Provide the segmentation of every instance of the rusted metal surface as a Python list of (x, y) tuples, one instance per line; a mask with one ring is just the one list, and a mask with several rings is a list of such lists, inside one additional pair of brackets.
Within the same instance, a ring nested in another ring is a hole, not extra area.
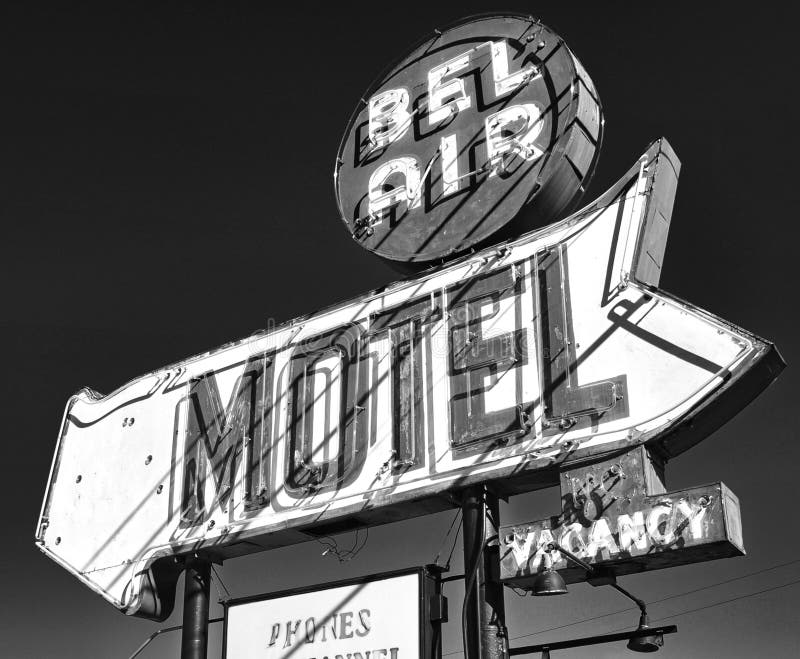
[(570, 210), (582, 194), (594, 169), (602, 136), (601, 106), (593, 82), (562, 39), (531, 16), (519, 14), (497, 14), (466, 19), (429, 35), (375, 81), (364, 94), (349, 123), (337, 157), (335, 184), (341, 218), (357, 243), (385, 259), (412, 267), (455, 256), (490, 239), (499, 240), (551, 222)]
[(508, 637), (505, 621), (504, 593), (499, 577), (499, 545), (497, 540), (499, 521), (499, 503), (497, 495), (483, 486), (473, 486), (464, 490), (462, 502), (463, 532), (463, 548), (465, 571), (465, 598), (463, 608), (463, 637), (465, 659), (504, 659), (507, 655)]
[(507, 585), (524, 588), (530, 586), (537, 574), (551, 562), (567, 582), (585, 581), (589, 575), (557, 552), (548, 551), (549, 542), (557, 543), (590, 565), (605, 568), (619, 575), (744, 554), (738, 498), (723, 484), (719, 483), (672, 492), (664, 492), (660, 463), (646, 448), (641, 447), (615, 458), (564, 472), (561, 476), (562, 513), (548, 519), (501, 528), (501, 578)]
[(208, 634), (209, 618), (208, 620), (211, 571), (211, 566), (209, 562), (197, 559), (189, 560), (186, 567), (181, 650), (181, 659), (207, 659)]
[[(617, 633), (596, 635), (563, 641), (550, 642), (511, 648), (508, 656), (516, 656), (528, 654), (542, 653), (542, 659), (550, 659), (549, 651), (553, 651), (578, 647), (594, 646), (600, 644), (611, 643), (648, 636), (663, 637), (663, 635), (677, 633), (677, 625), (669, 625), (665, 626), (657, 626)], [(663, 640), (658, 645), (663, 644)]]
[(170, 614), (181, 557), (194, 553), (216, 561), (362, 526), (394, 521), (459, 505), (456, 494), (470, 485), (490, 482), (502, 496), (555, 485), (560, 472), (646, 443), (666, 457), (687, 449), (736, 413), (776, 377), (783, 364), (773, 344), (638, 280), (636, 265), (646, 230), (647, 200), (670, 192), (661, 188), (669, 147), (660, 139), (611, 190), (586, 209), (550, 227), (421, 275), (141, 376), (105, 396), (84, 389), (68, 401), (37, 531), (39, 548), (125, 613), (160, 619)]
[(655, 171), (652, 183), (658, 191), (648, 197), (643, 225), (637, 246), (634, 277), (640, 282), (655, 286), (659, 283), (669, 228), (671, 220), (681, 163), (674, 151), (669, 145), (665, 144), (653, 165)]

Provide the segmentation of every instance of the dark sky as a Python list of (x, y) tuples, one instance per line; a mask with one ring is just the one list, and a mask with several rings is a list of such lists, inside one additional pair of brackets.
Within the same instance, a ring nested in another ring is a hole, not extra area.
[[(397, 275), (352, 241), (338, 221), (332, 179), (335, 152), (355, 103), (382, 68), (432, 29), (469, 14), (508, 7), (460, 1), (443, 3), (328, 3), (322, 12), (309, 2), (207, 10), (201, 3), (109, 3), (105, 10), (76, 3), (4, 3), (0, 13), (0, 237), (3, 308), (5, 454), (2, 483), (4, 507), (0, 575), (0, 657), (127, 657), (159, 624), (123, 616), (34, 548), (33, 535), (64, 405), (70, 395), (85, 385), (107, 393), (139, 374), (264, 328), (268, 319), (285, 320), (393, 281)], [(667, 467), (669, 490), (723, 480), (741, 499), (747, 557), (679, 568), (622, 579), (638, 595), (650, 601), (793, 560), (799, 543), (794, 486), (800, 455), (795, 428), (798, 359), (796, 103), (795, 37), (789, 16), (758, 2), (737, 14), (730, 3), (550, 3), (510, 7), (531, 12), (564, 37), (596, 82), (606, 116), (605, 143), (587, 203), (620, 177), (655, 137), (667, 136), (684, 163), (660, 287), (776, 343), (790, 366), (764, 394), (722, 429)], [(230, 561), (221, 570), (227, 588), (238, 596), (431, 562), (449, 525), (452, 512), (372, 529), (364, 551), (342, 566), (315, 542)], [(800, 585), (791, 586), (677, 618), (681, 633), (668, 638), (662, 657), (788, 657), (800, 654)], [(611, 590), (578, 585), (557, 601), (506, 596), (512, 637), (624, 608), (627, 603)], [(799, 579), (798, 563), (651, 607), (657, 619)], [(503, 522), (520, 522), (558, 513), (556, 491), (514, 498), (503, 510)], [(635, 623), (632, 611), (523, 640), (537, 642), (618, 629)], [(450, 586), (451, 620), (444, 637), (444, 652), (459, 648), (460, 586)], [(158, 639), (144, 657), (176, 657), (178, 636)], [(611, 646), (556, 657), (612, 657), (625, 650)], [(219, 625), (212, 628), (212, 657), (219, 656)], [(167, 624), (180, 623), (180, 604)]]

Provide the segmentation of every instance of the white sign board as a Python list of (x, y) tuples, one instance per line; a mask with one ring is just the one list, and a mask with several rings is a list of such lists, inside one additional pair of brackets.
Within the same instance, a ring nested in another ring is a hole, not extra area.
[(365, 580), (288, 594), (279, 594), (233, 601), (226, 606), (224, 659), (421, 659), (422, 637), (422, 577), (419, 570), (398, 576)]

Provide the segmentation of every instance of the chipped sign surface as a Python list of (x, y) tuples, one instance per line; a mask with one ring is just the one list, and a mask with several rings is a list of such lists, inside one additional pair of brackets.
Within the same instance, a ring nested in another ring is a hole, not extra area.
[(335, 170), (336, 198), (344, 225), (359, 245), (391, 261), (408, 264), (429, 262), (459, 254), (491, 237), (499, 241), (513, 227), (513, 236), (561, 217), (576, 203), (591, 178), (603, 133), (600, 101), (590, 77), (561, 38), (529, 15), (499, 14), (470, 18), (430, 34), (383, 74), (365, 91), (348, 125), (338, 153)]
[(447, 492), (485, 480), (518, 492), (554, 484), (548, 473), (573, 461), (607, 451), (655, 441), (666, 454), (680, 453), (728, 419), (775, 377), (782, 364), (772, 345), (655, 288), (677, 178), (678, 160), (664, 140), (657, 142), (614, 188), (592, 205), (560, 223), (434, 271), (137, 378), (105, 397), (85, 389), (68, 401), (36, 535), (42, 550), (123, 612), (156, 619), (168, 614), (171, 604), (165, 592), (174, 584), (174, 556), (198, 551), (224, 558), (307, 540), (319, 534), (421, 514), (455, 505)]

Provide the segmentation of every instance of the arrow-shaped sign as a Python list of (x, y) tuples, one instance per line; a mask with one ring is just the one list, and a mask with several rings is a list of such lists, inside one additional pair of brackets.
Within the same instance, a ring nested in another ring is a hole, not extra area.
[(35, 539), (43, 551), (125, 613), (158, 619), (169, 615), (182, 556), (194, 551), (220, 559), (308, 540), (319, 535), (422, 514), (459, 504), (449, 493), (471, 483), (491, 481), (503, 492), (514, 493), (557, 484), (559, 470), (578, 461), (647, 443), (669, 456), (682, 452), (724, 423), (772, 381), (784, 365), (772, 344), (657, 289), (680, 163), (665, 140), (659, 140), (611, 190), (587, 208), (557, 224), (419, 276), (137, 378), (106, 397), (84, 389), (68, 401)]

